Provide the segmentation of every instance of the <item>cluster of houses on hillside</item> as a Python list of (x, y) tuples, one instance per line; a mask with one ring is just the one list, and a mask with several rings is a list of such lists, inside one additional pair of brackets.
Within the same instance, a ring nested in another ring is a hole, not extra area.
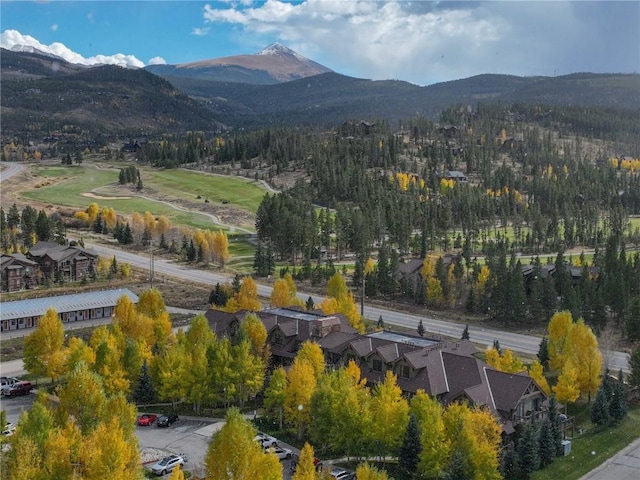
[(79, 281), (96, 273), (98, 254), (92, 250), (77, 246), (61, 245), (51, 242), (39, 242), (26, 253), (2, 254), (0, 258), (0, 292), (12, 292), (35, 288), (39, 285), (49, 282), (68, 282)]
[[(386, 371), (392, 371), (397, 377), (398, 385), (406, 396), (411, 397), (420, 389), (437, 398), (444, 404), (465, 400), (471, 404), (488, 408), (500, 421), (504, 434), (513, 434), (517, 425), (539, 420), (547, 411), (547, 396), (526, 372), (513, 374), (498, 371), (475, 356), (476, 348), (469, 340), (447, 341), (438, 337), (422, 337), (384, 330), (362, 335), (357, 333), (341, 315), (326, 316), (320, 311), (306, 311), (293, 308), (276, 308), (255, 313), (264, 324), (268, 334), (267, 341), (271, 349), (273, 365), (290, 365), (303, 342), (314, 341), (322, 348), (327, 366), (330, 370), (355, 360), (369, 385), (384, 381)], [(211, 328), (219, 338), (235, 336), (244, 317), (251, 312), (245, 311), (229, 313), (211, 309), (205, 315)]]

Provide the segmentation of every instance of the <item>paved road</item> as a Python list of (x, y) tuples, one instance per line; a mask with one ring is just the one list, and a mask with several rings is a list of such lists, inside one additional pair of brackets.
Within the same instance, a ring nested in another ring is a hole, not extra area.
[(3, 167), (0, 171), (0, 181), (4, 181), (9, 179), (19, 173), (23, 169), (23, 165), (18, 163), (6, 162), (2, 162)]
[[(417, 329), (420, 319), (428, 332), (434, 333), (456, 338), (460, 337), (465, 326), (444, 319), (440, 320), (433, 317), (420, 316), (371, 306), (365, 306), (364, 311), (366, 317), (376, 322), (381, 315), (385, 324)], [(526, 354), (537, 354), (541, 338), (536, 336), (513, 333), (492, 329), (469, 326), (470, 340), (488, 347), (497, 339), (502, 347)], [(231, 278), (219, 273), (201, 270), (196, 270), (161, 259), (154, 262), (154, 270), (156, 275), (162, 274), (210, 285), (227, 282)], [(111, 257), (116, 256), (118, 262), (125, 262), (140, 268), (149, 268), (149, 257), (101, 245), (85, 242), (85, 247), (93, 249), (101, 255)], [(603, 355), (611, 371), (629, 371), (629, 355), (623, 352), (611, 351), (604, 351)], [(265, 297), (270, 297), (272, 289), (269, 285), (257, 284), (258, 295)], [(322, 301), (323, 297), (302, 292), (298, 292), (299, 299), (306, 300), (310, 295), (316, 304)]]

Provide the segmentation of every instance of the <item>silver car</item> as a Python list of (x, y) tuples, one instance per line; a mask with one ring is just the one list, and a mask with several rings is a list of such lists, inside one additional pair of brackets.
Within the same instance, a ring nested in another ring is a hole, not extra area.
[(165, 457), (151, 467), (151, 471), (156, 475), (164, 475), (172, 471), (179, 464), (182, 468), (186, 460), (183, 455), (171, 455), (166, 457)]

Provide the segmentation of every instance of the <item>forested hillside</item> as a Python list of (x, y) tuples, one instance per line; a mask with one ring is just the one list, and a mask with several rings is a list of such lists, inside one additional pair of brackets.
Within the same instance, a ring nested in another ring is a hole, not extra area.
[[(290, 262), (298, 277), (320, 281), (334, 272), (333, 262), (355, 257), (354, 286), (361, 286), (365, 262), (372, 255), (378, 266), (366, 276), (366, 296), (408, 300), (438, 308), (464, 308), (471, 312), (485, 313), (502, 322), (546, 322), (557, 308), (565, 308), (599, 328), (610, 315), (621, 321), (630, 314), (629, 335), (640, 339), (637, 314), (628, 309), (640, 301), (640, 254), (626, 250), (640, 245), (640, 224), (631, 217), (640, 215), (640, 129), (632, 114), (612, 109), (489, 104), (458, 106), (443, 111), (439, 124), (423, 118), (406, 119), (396, 130), (387, 123), (346, 122), (330, 132), (303, 128), (261, 130), (208, 141), (196, 136), (179, 143), (148, 144), (139, 154), (140, 161), (160, 166), (176, 166), (184, 162), (239, 172), (276, 183), (285, 175), (299, 180), (282, 194), (266, 195), (258, 212), (256, 227), (261, 244), (256, 255), (256, 272), (264, 276), (273, 273), (274, 260)], [(412, 258), (423, 262), (419, 275), (407, 275), (402, 265)]]

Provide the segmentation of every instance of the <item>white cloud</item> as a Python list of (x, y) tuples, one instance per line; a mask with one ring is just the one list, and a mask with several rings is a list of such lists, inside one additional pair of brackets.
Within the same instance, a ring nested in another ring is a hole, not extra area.
[(117, 65), (125, 67), (135, 67), (139, 68), (144, 67), (144, 63), (136, 58), (135, 56), (118, 53), (113, 55), (97, 55), (92, 57), (86, 58), (78, 53), (73, 51), (61, 43), (55, 42), (49, 45), (45, 45), (41, 43), (35, 38), (28, 35), (23, 35), (19, 32), (15, 30), (6, 30), (0, 36), (0, 47), (7, 49), (11, 49), (17, 46), (24, 46), (31, 47), (40, 51), (58, 56), (71, 63), (84, 65), (107, 64)]
[(204, 36), (209, 32), (210, 28), (193, 28), (192, 30), (192, 34), (196, 36)]
[[(485, 73), (510, 73), (518, 75), (551, 75), (554, 68), (560, 65), (569, 71), (589, 70), (594, 71), (611, 56), (622, 57), (618, 51), (622, 48), (632, 49), (637, 47), (623, 47), (595, 34), (594, 23), (606, 23), (601, 14), (592, 14), (585, 20), (587, 9), (597, 9), (588, 2), (525, 1), (521, 2), (421, 2), (354, 0), (309, 0), (294, 4), (284, 0), (269, 0), (255, 3), (234, 2), (209, 4), (203, 8), (204, 22), (240, 25), (244, 41), (252, 41), (251, 48), (260, 48), (259, 41), (271, 42), (274, 38), (300, 53), (342, 73), (374, 79), (399, 78), (422, 84)], [(608, 8), (605, 2), (596, 2), (600, 9)], [(625, 15), (618, 14), (618, 24)]]
[(160, 57), (161, 56), (157, 56), (150, 59), (149, 58), (148, 64), (151, 65), (166, 65), (167, 63), (164, 58)]

